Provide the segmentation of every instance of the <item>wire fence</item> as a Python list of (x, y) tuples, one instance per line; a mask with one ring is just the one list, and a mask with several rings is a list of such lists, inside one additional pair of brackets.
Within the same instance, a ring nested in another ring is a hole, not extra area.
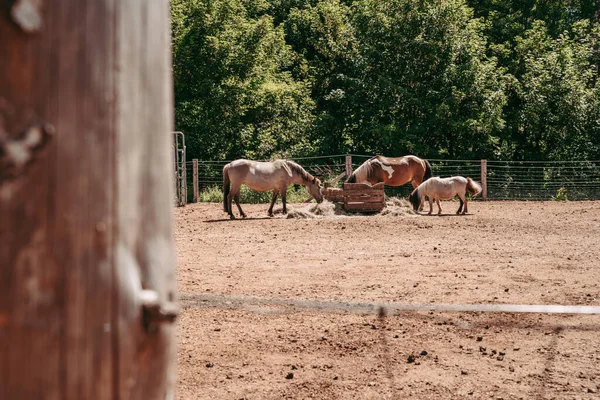
[(591, 200), (600, 199), (600, 161), (547, 162), (526, 162), (488, 161), (487, 178), (488, 198), (498, 200), (545, 200), (550, 199)]
[[(600, 199), (600, 161), (580, 161), (562, 162), (540, 161), (487, 161), (484, 172), (487, 178), (487, 200), (595, 200)], [(329, 181), (345, 171), (346, 154), (339, 155), (293, 158), (310, 173), (323, 181)], [(458, 175), (467, 176), (480, 181), (482, 176), (482, 160), (452, 160), (430, 159), (434, 176), (446, 177)], [(200, 192), (209, 188), (222, 186), (222, 169), (229, 161), (210, 161), (198, 160), (198, 187)], [(386, 195), (407, 197), (412, 190), (411, 183), (398, 187), (386, 187)], [(188, 201), (191, 201), (193, 172), (192, 161), (186, 161), (188, 193)], [(356, 169), (373, 155), (350, 155), (352, 169)]]

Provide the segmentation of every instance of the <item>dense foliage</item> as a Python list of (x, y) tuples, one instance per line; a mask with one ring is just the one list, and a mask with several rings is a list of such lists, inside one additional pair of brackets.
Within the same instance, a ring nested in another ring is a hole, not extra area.
[(600, 159), (600, 84), (597, 77), (600, 64), (600, 4), (594, 0), (434, 0), (171, 0), (176, 128), (185, 132), (189, 158), (221, 160), (243, 157), (256, 159), (346, 153), (401, 155), (409, 153), (431, 158), (543, 160)]

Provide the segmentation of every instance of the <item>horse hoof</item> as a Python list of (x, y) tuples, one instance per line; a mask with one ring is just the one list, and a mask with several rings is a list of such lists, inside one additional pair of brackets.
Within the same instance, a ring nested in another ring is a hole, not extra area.
[(233, 220), (235, 220), (236, 219), (234, 215), (230, 215), (230, 219)]
[(272, 218), (274, 215), (273, 213), (269, 213), (268, 216)]
[(247, 215), (246, 214), (242, 214), (241, 217), (245, 219), (246, 217), (247, 219)]

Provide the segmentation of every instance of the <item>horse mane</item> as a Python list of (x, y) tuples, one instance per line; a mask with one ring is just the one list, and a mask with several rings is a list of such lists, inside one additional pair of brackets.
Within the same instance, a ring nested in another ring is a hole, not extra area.
[(414, 189), (409, 196), (409, 201), (413, 207), (413, 209), (417, 210), (420, 204), (420, 198), (419, 191), (419, 187), (418, 187)]
[(304, 181), (309, 181), (313, 183), (314, 183), (315, 177), (309, 173), (301, 166), (295, 162), (290, 160), (285, 160), (286, 165), (294, 172), (302, 177)]
[(373, 165), (372, 167), (371, 161), (375, 159), (380, 156), (374, 156), (367, 160), (362, 164), (355, 170), (353, 172), (347, 180), (346, 183), (357, 183), (356, 178), (356, 174), (359, 172), (365, 172), (365, 179), (368, 179), (371, 174), (373, 170)]

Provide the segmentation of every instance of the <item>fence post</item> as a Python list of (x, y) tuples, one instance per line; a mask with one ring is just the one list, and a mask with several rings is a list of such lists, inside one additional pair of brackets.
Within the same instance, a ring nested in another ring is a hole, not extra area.
[(487, 193), (488, 195), (487, 188), (487, 160), (483, 159), (481, 161), (481, 176), (482, 194), (482, 198), (485, 202), (487, 199)]
[(174, 319), (177, 314), (176, 258), (173, 240), (173, 175), (171, 150), (173, 119), (169, 10), (165, 1), (105, 0), (0, 1), (0, 193), (0, 399), (171, 399), (176, 385), (177, 339)]
[(193, 175), (193, 202), (196, 203), (198, 202), (198, 159), (193, 159), (192, 161)]
[(346, 180), (351, 175), (353, 171), (352, 166), (352, 156), (350, 155), (346, 155), (345, 158)]

